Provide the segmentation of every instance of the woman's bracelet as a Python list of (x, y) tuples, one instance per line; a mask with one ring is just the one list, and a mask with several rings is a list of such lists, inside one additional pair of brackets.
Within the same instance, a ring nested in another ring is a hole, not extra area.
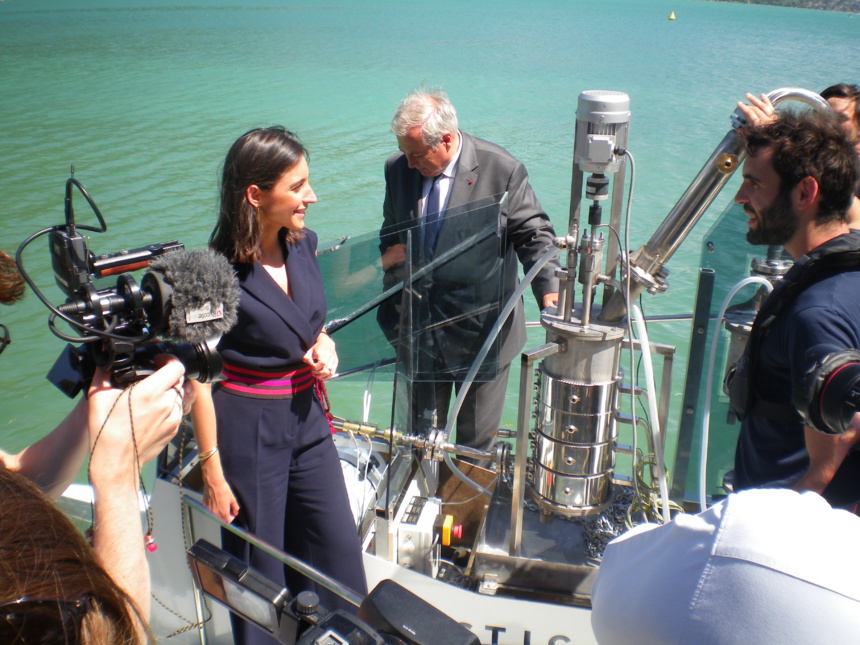
[(202, 463), (214, 455), (219, 449), (217, 444), (209, 450), (205, 452), (198, 455), (198, 461)]

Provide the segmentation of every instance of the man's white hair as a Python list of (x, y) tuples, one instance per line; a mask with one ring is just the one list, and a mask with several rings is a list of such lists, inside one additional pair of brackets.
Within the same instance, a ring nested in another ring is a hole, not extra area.
[(403, 137), (412, 129), (419, 126), (422, 128), (422, 142), (433, 149), (441, 143), (443, 135), (447, 132), (454, 134), (458, 129), (458, 124), (456, 112), (445, 92), (440, 88), (431, 90), (423, 87), (412, 92), (399, 104), (391, 123), (391, 129), (397, 138)]

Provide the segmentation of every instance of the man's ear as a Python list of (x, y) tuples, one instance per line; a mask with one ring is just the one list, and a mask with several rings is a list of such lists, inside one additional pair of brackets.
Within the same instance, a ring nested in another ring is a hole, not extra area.
[(800, 180), (800, 181), (793, 191), (794, 205), (797, 211), (803, 211), (813, 207), (817, 204), (820, 192), (820, 188), (818, 183), (812, 176), (807, 176)]

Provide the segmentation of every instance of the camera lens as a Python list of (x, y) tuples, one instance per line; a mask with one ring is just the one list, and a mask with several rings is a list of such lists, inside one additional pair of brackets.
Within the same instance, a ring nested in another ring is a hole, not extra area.
[(187, 379), (193, 379), (205, 383), (210, 383), (218, 379), (221, 375), (223, 367), (223, 362), (219, 352), (210, 349), (205, 343), (188, 344), (182, 343), (166, 347), (166, 352), (177, 357), (185, 367)]

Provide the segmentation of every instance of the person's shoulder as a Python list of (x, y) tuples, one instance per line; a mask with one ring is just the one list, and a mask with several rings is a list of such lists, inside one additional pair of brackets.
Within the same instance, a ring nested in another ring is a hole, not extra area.
[(475, 156), (483, 163), (492, 163), (511, 168), (524, 165), (502, 146), (485, 139), (462, 133), (464, 144), (464, 151), (470, 147), (474, 150)]
[(316, 247), (318, 243), (318, 235), (312, 229), (304, 228), (305, 235), (302, 238), (315, 247)]
[(485, 152), (492, 153), (507, 157), (513, 158), (510, 152), (500, 145), (488, 140), (461, 132), (465, 143), (470, 142), (475, 149)]
[(397, 151), (389, 156), (386, 160), (385, 167), (386, 173), (392, 168), (398, 165), (398, 161), (400, 165), (405, 165), (406, 161), (405, 156), (402, 151)]
[(854, 267), (850, 269), (835, 271), (830, 275), (824, 277), (812, 286), (801, 291), (793, 308), (796, 315), (817, 310), (817, 315), (831, 316), (838, 317), (844, 312), (848, 311), (852, 317), (860, 311), (860, 299), (845, 296), (847, 294), (856, 293), (860, 286), (860, 267)]
[(318, 236), (314, 231), (308, 228), (304, 228), (300, 237), (295, 242), (295, 247), (311, 251), (315, 253), (318, 245)]

